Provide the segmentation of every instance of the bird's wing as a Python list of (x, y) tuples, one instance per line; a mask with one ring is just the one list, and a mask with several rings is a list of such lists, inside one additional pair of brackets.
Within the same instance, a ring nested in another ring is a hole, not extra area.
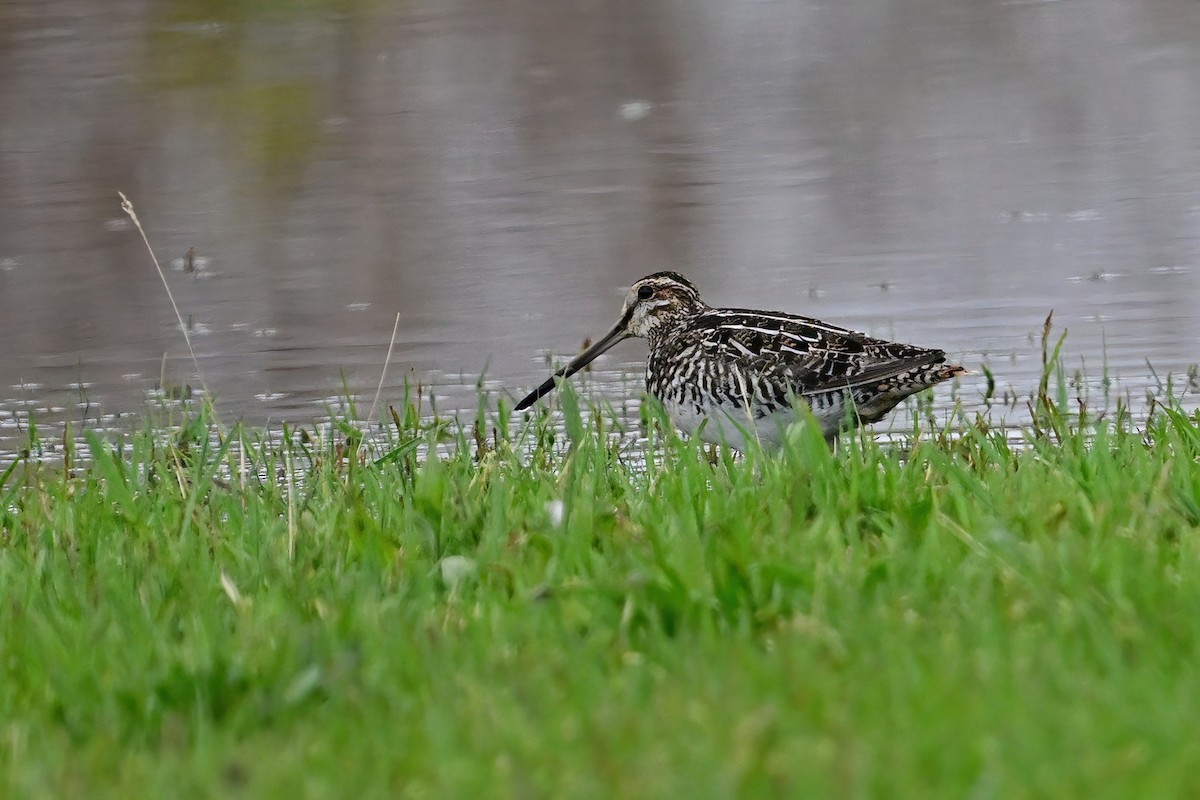
[(785, 386), (797, 396), (882, 381), (923, 365), (941, 363), (946, 358), (942, 351), (885, 341), (809, 318), (779, 313), (754, 312), (737, 309), (714, 309), (699, 316), (689, 327), (689, 333), (709, 356), (731, 364), (744, 365), (761, 378), (779, 387)]

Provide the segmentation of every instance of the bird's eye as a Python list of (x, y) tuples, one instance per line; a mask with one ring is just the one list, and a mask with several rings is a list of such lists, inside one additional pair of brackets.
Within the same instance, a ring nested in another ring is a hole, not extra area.
[(639, 300), (646, 300), (651, 298), (654, 292), (653, 288), (648, 285), (644, 285), (639, 288), (637, 296)]

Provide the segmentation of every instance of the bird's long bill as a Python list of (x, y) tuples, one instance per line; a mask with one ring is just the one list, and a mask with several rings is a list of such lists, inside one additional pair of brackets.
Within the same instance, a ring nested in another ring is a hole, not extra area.
[(627, 319), (622, 319), (601, 339), (588, 348), (559, 370), (517, 404), (515, 410), (520, 411), (529, 407), (542, 397), (554, 390), (559, 379), (566, 379), (585, 367), (602, 354), (616, 344), (630, 336), (626, 331)]

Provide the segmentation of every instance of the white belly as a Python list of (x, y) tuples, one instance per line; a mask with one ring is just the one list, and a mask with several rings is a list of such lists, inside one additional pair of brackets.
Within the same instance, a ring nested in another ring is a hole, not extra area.
[(733, 408), (721, 405), (702, 405), (698, 411), (695, 405), (687, 404), (680, 405), (668, 402), (664, 406), (671, 420), (680, 431), (690, 436), (697, 435), (705, 442), (730, 446), (745, 451), (747, 441), (757, 441), (765, 449), (779, 448), (790, 425), (813, 417), (820, 426), (823, 434), (827, 439), (836, 433), (843, 420), (844, 409), (838, 408), (836, 412), (812, 416), (793, 407), (784, 408), (754, 420), (748, 414), (746, 408)]

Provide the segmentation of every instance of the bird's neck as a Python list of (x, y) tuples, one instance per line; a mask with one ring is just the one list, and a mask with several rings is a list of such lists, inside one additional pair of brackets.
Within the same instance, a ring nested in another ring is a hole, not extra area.
[(698, 316), (705, 310), (701, 307), (663, 317), (648, 333), (647, 340), (651, 350), (657, 350), (674, 338), (682, 331)]

